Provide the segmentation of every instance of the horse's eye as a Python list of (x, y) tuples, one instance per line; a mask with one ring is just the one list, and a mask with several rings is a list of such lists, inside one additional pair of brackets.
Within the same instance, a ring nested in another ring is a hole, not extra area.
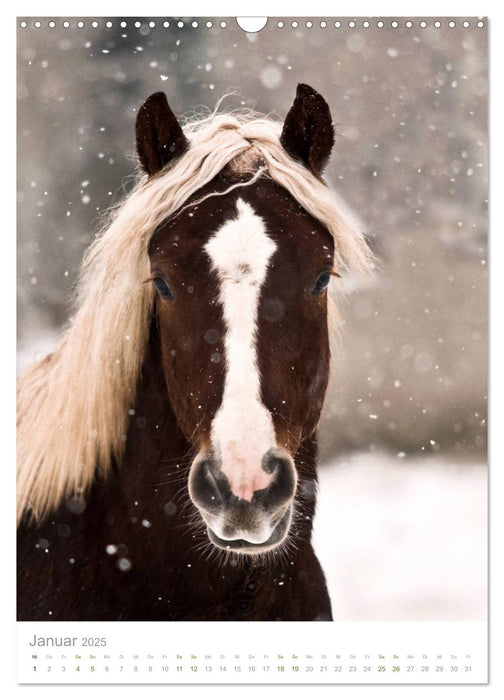
[(161, 298), (168, 300), (172, 300), (174, 297), (173, 291), (163, 278), (159, 277), (155, 277), (153, 280), (155, 286)]
[(325, 271), (320, 273), (314, 286), (312, 290), (312, 294), (319, 295), (325, 290), (329, 283), (331, 278), (331, 274), (329, 271)]

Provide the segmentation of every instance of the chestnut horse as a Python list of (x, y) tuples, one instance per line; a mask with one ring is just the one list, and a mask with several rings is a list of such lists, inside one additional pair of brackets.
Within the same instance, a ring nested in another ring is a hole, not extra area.
[(332, 612), (324, 575), (310, 542), (316, 497), (317, 428), (329, 376), (328, 284), (344, 270), (364, 271), (373, 265), (365, 240), (321, 178), (335, 139), (328, 103), (313, 89), (301, 84), (283, 125), (251, 112), (214, 114), (181, 127), (162, 92), (151, 95), (139, 110), (136, 125), (137, 150), (142, 172), (136, 185), (87, 252), (78, 288), (75, 312), (55, 351), (20, 379), (18, 419), (18, 620), (331, 620)]

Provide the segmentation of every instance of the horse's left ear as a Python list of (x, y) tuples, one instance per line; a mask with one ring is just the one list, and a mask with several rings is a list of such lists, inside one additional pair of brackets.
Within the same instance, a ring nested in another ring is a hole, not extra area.
[(153, 175), (162, 169), (168, 162), (184, 153), (187, 149), (189, 144), (176, 117), (169, 106), (166, 96), (163, 92), (158, 92), (151, 95), (139, 109), (136, 121), (136, 141), (137, 151), (143, 170), (149, 175)]
[(334, 142), (334, 129), (328, 104), (318, 92), (308, 85), (304, 84), (298, 84), (295, 100), (286, 117), (280, 139), (282, 146), (295, 159), (300, 160), (319, 178), (329, 158)]

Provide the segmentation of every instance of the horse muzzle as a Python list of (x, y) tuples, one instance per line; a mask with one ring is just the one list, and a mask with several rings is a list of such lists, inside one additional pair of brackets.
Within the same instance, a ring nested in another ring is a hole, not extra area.
[[(282, 450), (275, 449), (267, 451), (262, 460), (261, 469), (269, 476), (264, 487), (253, 491), (251, 487), (237, 492), (250, 494), (250, 498), (244, 498), (234, 493), (230, 486), (230, 481), (221, 468), (220, 461), (210, 453), (197, 457), (192, 466), (189, 478), (189, 492), (191, 499), (198, 509), (207, 527), (208, 538), (217, 548), (242, 554), (254, 555), (264, 553), (280, 545), (286, 539), (291, 523), (294, 497), (297, 481), (296, 472), (292, 458)], [(265, 483), (261, 479), (251, 483)]]

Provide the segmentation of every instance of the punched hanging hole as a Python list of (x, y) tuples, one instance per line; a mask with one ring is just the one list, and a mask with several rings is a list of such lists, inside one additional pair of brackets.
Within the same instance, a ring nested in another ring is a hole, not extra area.
[(241, 29), (247, 33), (255, 33), (261, 31), (266, 25), (268, 21), (268, 17), (237, 17), (236, 20), (238, 25)]

